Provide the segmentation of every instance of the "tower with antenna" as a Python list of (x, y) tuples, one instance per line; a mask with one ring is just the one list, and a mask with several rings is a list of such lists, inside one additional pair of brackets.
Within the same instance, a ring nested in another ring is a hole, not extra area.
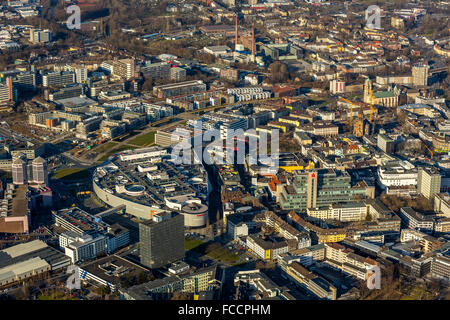
[(255, 27), (253, 22), (252, 24), (252, 40), (251, 57), (251, 61), (254, 62), (255, 62), (256, 47), (255, 40)]
[(236, 12), (235, 21), (235, 51), (237, 50), (238, 40), (238, 17)]

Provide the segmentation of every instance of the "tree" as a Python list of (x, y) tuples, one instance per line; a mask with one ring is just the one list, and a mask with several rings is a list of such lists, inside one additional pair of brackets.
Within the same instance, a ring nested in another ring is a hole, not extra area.
[(16, 299), (19, 300), (26, 300), (28, 299), (30, 294), (30, 290), (28, 285), (23, 285), (17, 293), (16, 295)]
[(270, 81), (273, 83), (285, 82), (289, 77), (287, 66), (285, 63), (279, 61), (273, 62), (275, 63), (270, 64), (269, 69), (270, 74), (269, 77)]
[(150, 77), (145, 77), (144, 80), (144, 82), (142, 86), (142, 90), (145, 91), (151, 91), (153, 87), (153, 79)]
[(172, 293), (172, 298), (171, 296), (170, 300), (191, 300), (191, 294), (184, 292), (182, 292), (176, 291)]
[(142, 284), (151, 281), (155, 279), (154, 275), (152, 273), (148, 273), (144, 271), (143, 271), (138, 275), (137, 280), (137, 284)]

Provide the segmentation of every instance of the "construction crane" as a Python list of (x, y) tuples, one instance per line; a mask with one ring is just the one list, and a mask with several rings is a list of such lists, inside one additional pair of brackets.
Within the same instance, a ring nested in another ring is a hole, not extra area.
[(430, 159), (432, 162), (434, 154), (432, 150), (423, 142), (423, 144), (429, 152), (431, 157)]
[(353, 107), (355, 104), (353, 102), (342, 97), (340, 97), (341, 99), (350, 104), (350, 115), (349, 122), (350, 128), (352, 128), (353, 122)]

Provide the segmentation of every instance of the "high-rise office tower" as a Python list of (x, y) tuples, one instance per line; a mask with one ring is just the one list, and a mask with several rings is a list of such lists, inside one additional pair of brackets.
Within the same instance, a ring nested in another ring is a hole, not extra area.
[(441, 181), (441, 175), (436, 168), (429, 168), (420, 168), (418, 172), (418, 192), (424, 196), (428, 199), (433, 199), (435, 194), (440, 193)]
[(14, 100), (15, 100), (15, 95), (13, 83), (11, 78), (9, 77), (7, 77), (5, 83), (0, 83), (0, 102), (8, 102)]
[(83, 66), (78, 66), (74, 68), (76, 78), (76, 82), (79, 83), (85, 83), (87, 79), (88, 73), (87, 68)]
[(20, 158), (15, 158), (12, 163), (12, 174), (13, 184), (23, 184), (27, 183), (27, 173), (26, 162)]
[(12, 166), (12, 172), (13, 184), (28, 184), (26, 183), (35, 184), (43, 184), (48, 185), (48, 169), (46, 160), (41, 157), (37, 157), (32, 161), (24, 160), (19, 157), (13, 159)]
[(428, 84), (429, 65), (419, 63), (413, 65), (412, 70), (413, 84), (416, 86), (427, 86)]
[(180, 214), (165, 212), (153, 215), (152, 219), (139, 224), (140, 250), (140, 255), (141, 263), (146, 266), (152, 268), (159, 268), (178, 260), (183, 259), (185, 254), (184, 243), (184, 216)]
[(47, 162), (41, 157), (37, 157), (32, 161), (32, 165), (33, 183), (42, 184), (48, 185), (48, 173)]

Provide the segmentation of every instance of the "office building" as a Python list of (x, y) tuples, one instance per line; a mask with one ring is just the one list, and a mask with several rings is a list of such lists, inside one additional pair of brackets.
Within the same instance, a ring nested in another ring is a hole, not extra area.
[(108, 226), (106, 235), (107, 241), (107, 252), (110, 253), (114, 252), (120, 248), (121, 248), (129, 244), (131, 240), (130, 235), (130, 230), (124, 227), (117, 223), (116, 223), (109, 226)]
[(32, 166), (32, 178), (31, 183), (42, 184), (48, 185), (48, 172), (47, 161), (45, 160), (41, 157), (38, 157), (33, 160), (31, 164)]
[(107, 240), (105, 236), (94, 237), (90, 235), (85, 235), (77, 237), (75, 241), (69, 243), (65, 248), (65, 254), (71, 258), (72, 263), (83, 261), (95, 258), (99, 255), (107, 251)]
[(364, 257), (360, 255), (355, 253), (353, 249), (339, 243), (325, 243), (325, 258), (324, 262), (330, 265), (334, 268), (340, 269), (345, 273), (353, 276), (360, 280), (365, 281), (368, 275), (367, 270), (376, 265), (378, 265), (378, 262), (369, 257)]
[(169, 78), (171, 70), (171, 66), (169, 63), (165, 62), (159, 62), (161, 63), (156, 63), (148, 64), (142, 67), (141, 68), (140, 70), (146, 78), (147, 77), (154, 79), (165, 79)]
[(412, 186), (415, 193), (415, 187), (417, 184), (417, 175), (418, 177), (417, 169), (414, 165), (407, 161), (393, 160), (395, 161), (390, 161), (381, 166), (378, 167), (378, 181), (382, 189), (393, 187), (405, 187)]
[(448, 251), (444, 253), (437, 253), (435, 257), (433, 259), (431, 265), (431, 276), (434, 278), (441, 279), (445, 281), (450, 282), (450, 252)]
[(28, 183), (27, 182), (27, 173), (26, 162), (20, 158), (17, 158), (13, 160), (12, 165), (12, 176), (13, 184), (18, 184), (16, 185)]
[(369, 186), (360, 184), (353, 186), (351, 184), (351, 177), (346, 171), (322, 170), (305, 170), (303, 171), (296, 171), (290, 184), (281, 187), (281, 191), (278, 200), (283, 210), (305, 210), (308, 208), (313, 208), (326, 207), (333, 203), (345, 203), (353, 201), (357, 198), (367, 198), (366, 192)]
[(88, 74), (87, 68), (82, 66), (76, 66), (78, 67), (74, 67), (75, 77), (77, 83), (86, 83), (87, 78)]
[[(248, 129), (248, 121), (245, 117), (241, 117), (220, 113), (212, 113), (210, 114), (205, 114), (203, 117), (204, 119), (209, 120), (213, 123), (215, 128), (220, 130), (220, 135), (221, 139), (226, 139), (229, 135), (234, 134), (235, 131), (241, 129), (244, 131)], [(204, 128), (207, 129), (209, 128)]]
[(53, 72), (42, 75), (42, 85), (45, 87), (63, 87), (69, 84), (71, 84), (75, 83), (75, 72), (71, 71), (65, 71), (61, 72), (55, 71), (57, 72)]
[(38, 83), (36, 73), (31, 71), (27, 72), (24, 72), (17, 75), (13, 81), (15, 87), (16, 86), (19, 90), (24, 91), (31, 90), (35, 90)]
[(159, 98), (164, 98), (194, 93), (206, 90), (206, 85), (203, 81), (199, 80), (194, 80), (190, 81), (187, 81), (174, 84), (171, 84), (156, 86), (153, 87), (153, 93)]
[(30, 42), (37, 43), (44, 43), (51, 42), (52, 40), (52, 33), (50, 30), (46, 30), (30, 29)]
[(400, 217), (405, 227), (410, 229), (417, 230), (421, 231), (425, 233), (432, 233), (434, 228), (434, 215), (425, 215), (420, 213), (416, 211), (410, 207), (404, 207), (400, 209)]
[(277, 259), (278, 255), (288, 252), (289, 247), (288, 242), (284, 240), (282, 241), (273, 241), (269, 239), (265, 239), (259, 234), (252, 234), (247, 237), (246, 241), (246, 245), (250, 251), (262, 259), (266, 260), (270, 260)]
[(173, 275), (164, 278), (151, 281), (125, 289), (120, 289), (121, 296), (126, 300), (146, 300), (167, 299), (175, 292), (182, 292), (196, 294), (214, 291), (214, 286), (210, 284), (216, 280), (223, 281), (223, 278), (219, 277), (224, 274), (219, 267), (215, 266), (203, 268), (195, 270), (190, 270), (186, 273)]
[(302, 287), (313, 293), (316, 296), (321, 299), (336, 300), (337, 293), (337, 289), (327, 281), (323, 278), (316, 275), (304, 267), (300, 263), (293, 261), (288, 265), (286, 269), (286, 273), (293, 279)]
[(245, 287), (256, 293), (260, 293), (270, 298), (280, 296), (281, 292), (281, 288), (275, 283), (264, 273), (257, 269), (256, 270), (240, 271), (237, 272), (234, 278), (234, 283), (235, 287)]
[(5, 102), (9, 102), (15, 100), (16, 96), (15, 89), (11, 78), (7, 77), (5, 83), (0, 83), (0, 103)]
[(346, 87), (345, 81), (339, 80), (331, 80), (330, 83), (330, 87), (329, 89), (332, 94), (336, 94), (345, 93), (345, 85)]
[(141, 263), (146, 266), (152, 268), (157, 268), (162, 267), (168, 264), (184, 258), (184, 216), (180, 214), (164, 212), (156, 214), (149, 220), (139, 225), (140, 247), (140, 253)]
[(50, 94), (49, 95), (48, 100), (51, 101), (55, 101), (72, 98), (79, 97), (84, 94), (84, 88), (82, 84), (75, 83), (66, 86), (63, 88), (57, 91)]
[(359, 203), (355, 202), (356, 203), (337, 204), (333, 203), (329, 207), (319, 208), (307, 208), (307, 215), (314, 218), (322, 220), (332, 219), (346, 222), (353, 221), (360, 221), (365, 220), (367, 213), (367, 206), (363, 203)]
[(114, 292), (120, 287), (121, 281), (124, 277), (138, 277), (144, 274), (149, 274), (148, 270), (119, 256), (115, 255), (109, 255), (111, 256), (104, 257), (89, 263), (83, 264), (80, 268), (80, 280), (84, 282), (94, 282), (100, 286), (109, 287)]
[(179, 67), (173, 67), (170, 69), (169, 76), (170, 80), (178, 82), (180, 81), (184, 81), (186, 78), (186, 69)]
[(135, 60), (133, 59), (120, 59), (122, 60), (117, 60), (112, 62), (112, 74), (128, 80), (134, 77), (135, 75)]
[(428, 84), (429, 65), (419, 63), (412, 66), (412, 70), (413, 84), (416, 86), (427, 86)]
[(13, 184), (19, 185), (22, 184), (39, 184), (48, 185), (48, 173), (47, 162), (42, 157), (38, 156), (33, 161), (24, 160), (19, 157), (15, 158), (12, 162), (12, 172)]
[(448, 194), (442, 193), (443, 194), (439, 194), (435, 195), (434, 200), (434, 211), (439, 214), (444, 215), (444, 217), (449, 218), (450, 218), (450, 197)]
[(441, 184), (441, 180), (442, 178), (440, 172), (435, 168), (423, 167), (425, 168), (419, 168), (417, 185), (418, 187), (418, 193), (423, 195), (428, 199), (433, 199), (435, 195), (440, 192)]
[(394, 151), (394, 147), (395, 145), (393, 140), (386, 135), (384, 134), (378, 134), (377, 140), (377, 144), (378, 148), (388, 154), (392, 154)]

